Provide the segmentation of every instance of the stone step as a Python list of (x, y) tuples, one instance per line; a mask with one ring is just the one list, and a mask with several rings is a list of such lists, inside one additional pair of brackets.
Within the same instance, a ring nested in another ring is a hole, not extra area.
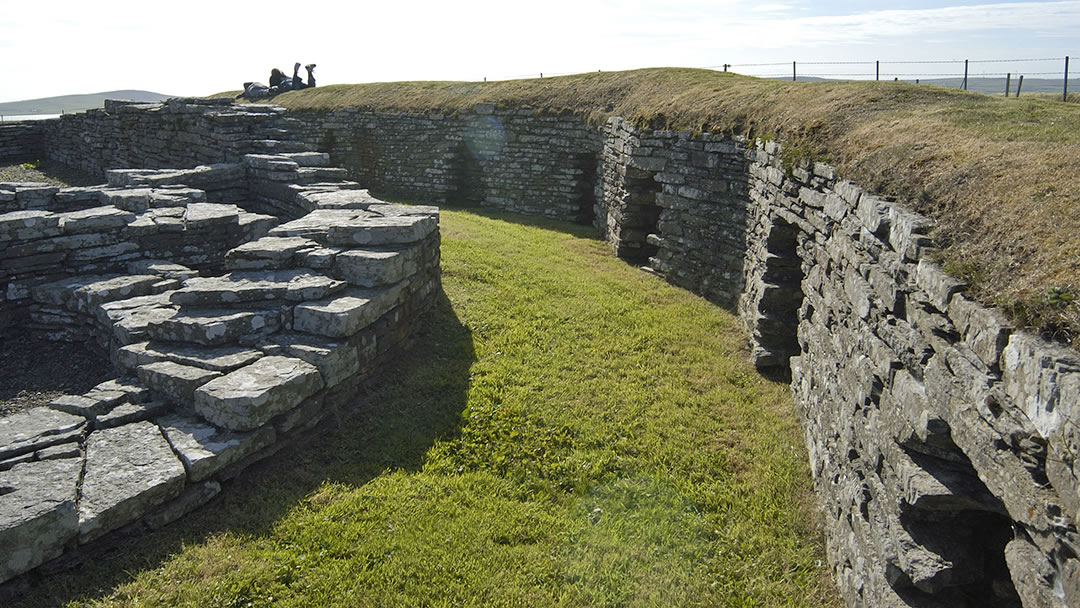
[(366, 210), (369, 206), (377, 204), (385, 204), (385, 202), (371, 195), (367, 189), (314, 189), (310, 191), (298, 193), (296, 197), (297, 202), (304, 208), (309, 211), (321, 209), (349, 209)]
[(419, 266), (419, 257), (422, 252), (421, 247), (414, 247), (402, 250), (377, 250), (355, 249), (346, 250), (336, 255), (330, 273), (355, 286), (370, 288), (396, 284), (415, 273)]
[(304, 303), (296, 306), (293, 312), (293, 327), (295, 331), (335, 338), (346, 338), (355, 334), (367, 327), (402, 302), (405, 295), (406, 284), (402, 283), (386, 289), (378, 290), (350, 289), (333, 298)]
[(209, 478), (226, 467), (274, 443), (276, 435), (272, 425), (262, 426), (250, 432), (237, 432), (225, 430), (214, 426), (197, 417), (172, 414), (156, 420), (169, 443), (184, 465), (190, 481), (195, 482)]
[(282, 332), (273, 336), (272, 342), (259, 345), (261, 350), (269, 355), (280, 355), (298, 358), (315, 366), (319, 371), (327, 388), (335, 386), (360, 370), (360, 354), (356, 346), (347, 339), (338, 340), (304, 333)]
[(204, 384), (222, 375), (221, 373), (189, 365), (184, 365), (170, 361), (158, 361), (141, 365), (135, 370), (140, 380), (148, 387), (183, 405), (189, 405), (193, 403), (193, 395), (195, 390)]
[(184, 286), (170, 293), (170, 301), (177, 305), (207, 307), (242, 305), (253, 303), (264, 303), (276, 300), (299, 301), (324, 298), (340, 291), (346, 286), (344, 282), (304, 269), (293, 270), (237, 271), (218, 277), (195, 277), (184, 282)]
[(76, 504), (79, 478), (84, 467), (80, 457), (21, 463), (3, 473), (3, 493), (0, 502), (0, 564), (0, 580), (7, 580), (60, 555), (66, 546), (77, 537), (79, 520)]
[(0, 418), (0, 461), (7, 460), (21, 455), (31, 453), (54, 445), (80, 440), (85, 431), (87, 422), (85, 418), (48, 408), (39, 407), (26, 410)]
[(171, 292), (164, 293), (115, 301), (101, 305), (94, 312), (97, 327), (102, 330), (118, 345), (124, 345), (145, 340), (150, 325), (160, 322), (177, 314), (179, 308), (171, 303), (169, 299)]
[(154, 319), (146, 325), (146, 335), (155, 340), (214, 346), (237, 343), (243, 340), (257, 340), (258, 337), (272, 333), (281, 327), (282, 313), (279, 307), (271, 307), (245, 310), (200, 309), (196, 308), (183, 309), (166, 318)]
[(316, 152), (293, 152), (280, 155), (291, 160), (301, 167), (330, 167), (330, 156), (328, 153)]
[(316, 242), (302, 237), (281, 237), (267, 236), (262, 238), (245, 243), (227, 252), (225, 258), (226, 269), (234, 270), (257, 269), (278, 269), (296, 267), (295, 259), (298, 252), (305, 249), (314, 249), (321, 246)]
[(79, 503), (79, 542), (84, 543), (136, 520), (149, 510), (181, 494), (186, 478), (184, 466), (176, 457), (157, 425), (145, 421), (93, 432), (86, 440), (86, 462)]
[(300, 183), (316, 183), (328, 180), (347, 180), (349, 177), (349, 173), (345, 168), (331, 167), (309, 167), (297, 169), (297, 175)]
[(316, 367), (300, 359), (277, 356), (266, 356), (252, 364), (215, 379), (196, 389), (194, 405), (197, 413), (213, 424), (227, 429), (244, 431), (255, 429), (267, 423), (274, 417), (293, 409), (323, 388), (324, 382)]
[(224, 373), (251, 363), (262, 356), (262, 352), (251, 348), (236, 346), (224, 346), (214, 347), (162, 342), (141, 342), (120, 347), (117, 352), (117, 363), (127, 369), (136, 369), (145, 364), (163, 361), (170, 361), (184, 365), (198, 367), (202, 369)]
[(280, 153), (285, 152), (304, 152), (309, 151), (308, 146), (301, 142), (284, 140), (269, 139), (265, 140), (253, 140), (250, 144), (251, 149), (262, 152)]

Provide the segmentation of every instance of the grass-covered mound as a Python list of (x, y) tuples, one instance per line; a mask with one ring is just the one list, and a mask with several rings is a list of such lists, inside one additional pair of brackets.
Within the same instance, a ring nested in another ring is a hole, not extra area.
[(429, 331), (408, 359), (387, 372), (360, 411), (342, 411), (334, 429), (308, 446), (280, 454), (232, 483), (218, 502), (151, 536), (124, 541), (108, 559), (50, 578), (28, 600), (49, 606), (79, 598), (102, 605), (176, 606), (828, 606), (837, 604), (815, 525), (806, 455), (787, 386), (762, 379), (747, 360), (743, 335), (733, 315), (612, 257), (587, 229), (537, 220), (540, 226), (446, 210), (442, 215), (444, 300), (428, 318)]
[(644, 125), (687, 130), (724, 132), (779, 140), (793, 160), (821, 160), (835, 165), (841, 175), (885, 196), (895, 197), (938, 221), (935, 237), (942, 246), (942, 261), (953, 274), (971, 282), (970, 294), (984, 303), (1008, 308), (1019, 325), (1034, 327), (1069, 342), (1080, 329), (1080, 104), (1060, 102), (1047, 95), (1010, 98), (900, 82), (785, 82), (696, 69), (657, 68), (632, 71), (484, 83), (420, 82), (327, 86), (280, 95), (272, 101), (292, 109), (334, 109), (353, 106), (386, 111), (451, 111), (479, 102), (578, 114), (595, 123), (615, 114)]

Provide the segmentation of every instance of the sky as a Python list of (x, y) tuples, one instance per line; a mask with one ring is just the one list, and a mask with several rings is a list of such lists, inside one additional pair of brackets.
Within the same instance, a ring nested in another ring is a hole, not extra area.
[[(972, 59), (972, 74), (1009, 72), (1061, 77), (1065, 55), (1076, 57), (1069, 74), (1080, 74), (1080, 0), (996, 2), (969, 0), (924, 0), (884, 2), (776, 0), (547, 0), (525, 3), (502, 0), (277, 1), (190, 0), (163, 2), (153, 0), (55, 1), (0, 0), (0, 56), (5, 74), (0, 81), (0, 102), (136, 88), (174, 96), (199, 96), (242, 88), (243, 81), (268, 81), (271, 67), (290, 71), (294, 62), (316, 63), (317, 84), (425, 80), (496, 80), (665, 66), (715, 68), (731, 63), (733, 71), (757, 75), (790, 74), (792, 60), (801, 63), (799, 74), (874, 74), (874, 65), (823, 65), (819, 62), (882, 61), (884, 75), (962, 72), (962, 64), (911, 64), (898, 62)], [(984, 63), (990, 60), (1054, 58), (1043, 62)]]

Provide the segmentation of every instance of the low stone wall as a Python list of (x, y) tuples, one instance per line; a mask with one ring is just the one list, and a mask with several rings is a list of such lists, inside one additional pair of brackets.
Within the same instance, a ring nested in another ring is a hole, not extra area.
[[(121, 375), (81, 395), (60, 397), (48, 405), (0, 418), (0, 582), (16, 577), (69, 550), (122, 528), (130, 532), (163, 526), (215, 497), (224, 482), (252, 463), (273, 453), (351, 400), (367, 377), (410, 345), (439, 289), (438, 209), (385, 203), (341, 179), (325, 154), (299, 153), (245, 155), (239, 164), (187, 169), (109, 171), (107, 186), (63, 189), (38, 185), (0, 185), (0, 315), (71, 340), (87, 340), (111, 359)], [(244, 205), (277, 209), (281, 214), (256, 214), (234, 204), (208, 203), (208, 193), (182, 184), (201, 180), (227, 185), (221, 190), (249, 192)]]
[[(597, 129), (576, 117), (480, 105), (450, 113), (394, 114), (352, 110), (241, 118), (248, 135), (293, 125), (311, 147), (323, 150), (348, 173), (324, 173), (331, 182), (349, 177), (381, 192), (427, 201), (456, 201), (593, 223), (619, 255), (740, 314), (750, 332), (755, 362), (764, 372), (791, 379), (826, 524), (830, 561), (845, 597), (852, 606), (1062, 606), (1080, 604), (1076, 521), (1080, 514), (1080, 484), (1076, 470), (1080, 362), (1074, 352), (1013, 329), (999, 314), (976, 305), (934, 264), (927, 220), (839, 178), (827, 165), (782, 161), (779, 145), (721, 136), (640, 129), (616, 117)], [(236, 204), (247, 211), (291, 218), (340, 202), (339, 194), (314, 190), (315, 173), (306, 173), (310, 188), (304, 191), (289, 182), (304, 176), (305, 163), (251, 156), (246, 162), (249, 198)], [(142, 124), (148, 142), (165, 109), (130, 108), (125, 112), (157, 114), (140, 118), (87, 117), (79, 129), (102, 130), (82, 144), (61, 126), (50, 141), (73, 142), (84, 154), (114, 159), (126, 132), (106, 124)], [(241, 137), (214, 145), (223, 158), (256, 145)], [(230, 109), (198, 111), (210, 133), (218, 114), (229, 120)], [(181, 152), (162, 144), (163, 158)]]
[(44, 141), (45, 127), (49, 121), (34, 121), (5, 122), (0, 123), (0, 162), (10, 162), (33, 161), (41, 159), (44, 151)]

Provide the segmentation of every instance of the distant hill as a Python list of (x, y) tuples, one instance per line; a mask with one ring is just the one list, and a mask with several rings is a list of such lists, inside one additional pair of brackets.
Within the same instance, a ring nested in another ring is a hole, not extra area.
[(107, 99), (129, 100), (143, 102), (154, 102), (163, 100), (173, 96), (146, 91), (136, 90), (119, 90), (99, 93), (72, 95), (0, 103), (0, 115), (60, 114), (74, 112), (103, 107), (103, 102)]

